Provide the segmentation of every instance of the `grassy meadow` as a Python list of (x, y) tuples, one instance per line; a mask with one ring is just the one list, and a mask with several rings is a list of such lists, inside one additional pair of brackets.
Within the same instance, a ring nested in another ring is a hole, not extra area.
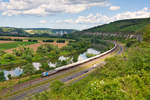
[(5, 50), (9, 49), (16, 48), (21, 45), (25, 45), (23, 46), (34, 44), (36, 42), (13, 42), (11, 43), (0, 43), (0, 50)]

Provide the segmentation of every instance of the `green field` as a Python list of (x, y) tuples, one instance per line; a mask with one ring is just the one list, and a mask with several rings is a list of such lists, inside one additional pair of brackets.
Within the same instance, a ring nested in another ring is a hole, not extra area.
[(20, 45), (30, 45), (36, 43), (34, 42), (13, 42), (11, 43), (4, 43), (0, 44), (0, 50), (5, 50), (15, 48), (19, 46)]
[[(46, 37), (16, 37), (16, 40), (18, 38), (24, 40), (30, 40), (28, 39), (33, 40), (41, 40), (39, 41), (46, 40), (54, 40), (55, 41), (60, 40), (64, 40), (68, 41), (73, 39), (58, 38)], [(6, 39), (13, 37), (11, 36), (0, 36), (2, 38), (8, 38)]]

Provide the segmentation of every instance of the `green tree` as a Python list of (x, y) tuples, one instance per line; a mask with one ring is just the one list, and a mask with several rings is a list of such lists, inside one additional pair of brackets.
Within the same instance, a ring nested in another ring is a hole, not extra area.
[(41, 45), (40, 48), (39, 46), (36, 52), (41, 55), (46, 55), (53, 50), (57, 49), (56, 48), (55, 46), (48, 44), (43, 44), (45, 45)]
[(73, 62), (77, 62), (78, 60), (78, 55), (77, 54), (73, 56)]
[(0, 72), (0, 81), (5, 81), (4, 72)]
[(21, 56), (19, 57), (26, 58), (27, 57), (28, 59), (29, 55), (31, 57), (35, 56), (34, 55), (33, 49), (32, 49), (28, 47), (23, 46), (19, 46), (18, 48), (13, 51), (13, 55), (14, 54), (17, 56)]
[(149, 41), (150, 41), (150, 24), (148, 25), (144, 28), (144, 40)]
[(4, 56), (2, 55), (6, 54), (4, 51), (0, 50), (0, 56)]
[(42, 63), (42, 67), (41, 67), (44, 71), (48, 71), (54, 68), (50, 68), (48, 64), (49, 63)]
[(23, 67), (24, 74), (30, 75), (35, 73), (36, 71), (36, 70), (33, 66), (32, 64), (28, 64)]
[(11, 62), (11, 61), (15, 61), (16, 59), (16, 57), (12, 54), (4, 54), (2, 58), (6, 61)]
[(9, 79), (12, 79), (12, 77), (10, 73), (8, 76)]

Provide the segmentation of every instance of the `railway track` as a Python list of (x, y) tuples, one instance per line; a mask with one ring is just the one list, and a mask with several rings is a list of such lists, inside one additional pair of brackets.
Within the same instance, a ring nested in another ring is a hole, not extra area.
[[(66, 70), (59, 71), (59, 72), (55, 74), (48, 77), (40, 78), (27, 83), (22, 86), (20, 84), (20, 89), (16, 89), (16, 91), (11, 91), (14, 93), (7, 96), (6, 100), (21, 100), (25, 97), (29, 96), (30, 95), (31, 97), (31, 93), (33, 96), (36, 92), (37, 93), (47, 90), (49, 87), (50, 82), (51, 82), (56, 79), (61, 81), (63, 82), (67, 82), (71, 80), (83, 75), (91, 71), (97, 67), (93, 67), (93, 65), (95, 65), (94, 61), (95, 62), (99, 60), (99, 59), (103, 59), (107, 57), (110, 53), (115, 52), (115, 50), (120, 49), (114, 54), (120, 54), (123, 50), (122, 46), (121, 46), (117, 44), (116, 43), (115, 47), (108, 52), (102, 56), (98, 56), (94, 58), (93, 58), (90, 60), (81, 64), (79, 64)], [(82, 71), (81, 69), (86, 65), (90, 64), (89, 65), (91, 64), (92, 65), (88, 68), (84, 68)], [(102, 61), (100, 62), (98, 62), (100, 63), (96, 65), (98, 66), (101, 63), (105, 63)], [(58, 76), (60, 76), (64, 75), (65, 73), (66, 75), (67, 76), (61, 77)], [(79, 80), (85, 77), (85, 76), (81, 77), (79, 79)], [(42, 83), (43, 81), (43, 84), (38, 84), (41, 83)], [(67, 73), (71, 73), (69, 74), (67, 75)], [(56, 77), (60, 77), (58, 78)]]

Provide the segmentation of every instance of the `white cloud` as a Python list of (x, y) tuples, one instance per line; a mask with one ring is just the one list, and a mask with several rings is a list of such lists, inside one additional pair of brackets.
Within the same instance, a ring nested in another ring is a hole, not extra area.
[(143, 9), (138, 11), (132, 12), (128, 11), (128, 12), (118, 14), (114, 16), (113, 15), (113, 20), (118, 20), (127, 19), (140, 18), (145, 18), (150, 17), (150, 10), (149, 12), (148, 8), (143, 8)]
[(120, 8), (120, 6), (111, 6), (109, 9), (113, 11), (119, 10)]
[(148, 8), (144, 8), (141, 10), (133, 12), (128, 12), (130, 11), (122, 13), (114, 15), (115, 16), (108, 16), (100, 14), (95, 14), (97, 15), (90, 14), (87, 16), (80, 16), (76, 19), (72, 20), (74, 19), (67, 19), (62, 21), (58, 21), (58, 23), (63, 23), (78, 24), (94, 24), (92, 25), (97, 24), (103, 24), (118, 20), (126, 19), (141, 18), (145, 18), (150, 17), (150, 11), (149, 13)]
[(10, 15), (8, 16), (23, 14), (28, 15), (44, 15), (60, 13), (60, 12), (67, 13), (78, 13), (87, 9), (91, 7), (96, 6), (102, 7), (110, 5), (109, 4), (109, 0), (9, 0), (9, 2), (0, 2), (0, 11), (4, 12), (1, 14), (4, 15)]
[(40, 23), (42, 24), (46, 24), (48, 22), (45, 20), (41, 20)]

